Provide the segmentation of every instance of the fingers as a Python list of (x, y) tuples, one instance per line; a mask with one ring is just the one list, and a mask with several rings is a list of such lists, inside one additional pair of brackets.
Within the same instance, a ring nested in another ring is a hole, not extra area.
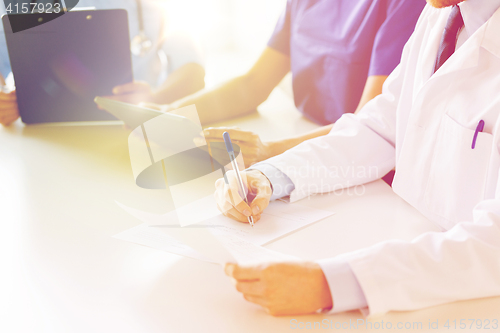
[(247, 223), (248, 223), (248, 217), (244, 215), (238, 211), (234, 208), (230, 207), (231, 208), (223, 208), (218, 204), (217, 203), (218, 208), (223, 214), (224, 215), (240, 222)]
[(4, 114), (3, 115), (18, 113), (18, 107), (16, 102), (8, 102), (0, 101), (0, 114)]
[[(249, 218), (241, 213), (231, 206), (224, 208), (220, 207), (219, 203), (218, 205), (217, 203), (217, 208), (221, 211), (223, 215), (242, 223), (249, 223)], [(256, 223), (261, 219), (261, 215), (260, 214), (258, 215), (253, 215), (253, 219), (254, 223)]]
[(226, 193), (227, 196), (237, 211), (241, 213), (246, 217), (251, 217), (252, 213), (250, 206), (242, 199), (240, 193), (239, 195), (239, 191), (233, 189), (229, 189)]
[(261, 172), (256, 170), (253, 170), (248, 173), (252, 175), (249, 180), (249, 189), (251, 189), (252, 193), (256, 194), (250, 205), (253, 215), (259, 215), (266, 209), (270, 202), (270, 199), (272, 195), (272, 190), (271, 185), (268, 179)]
[(238, 189), (225, 189), (223, 198), (224, 200), (223, 204), (220, 207), (223, 212), (229, 214), (237, 220), (241, 222), (248, 222), (248, 217), (252, 216), (252, 212), (250, 206), (240, 197)]
[(5, 125), (3, 126), (8, 126), (18, 119), (20, 117), (18, 116), (11, 116), (9, 117), (0, 117), (0, 124)]
[(257, 296), (244, 294), (244, 299), (252, 303), (262, 306), (263, 308), (267, 308), (269, 303), (266, 299), (262, 298)]
[(139, 93), (129, 93), (131, 94), (126, 94), (116, 95), (113, 97), (109, 97), (112, 99), (126, 103), (133, 104), (137, 105), (143, 102), (147, 102), (150, 98), (151, 96), (147, 94)]
[(250, 207), (253, 215), (260, 215), (268, 206), (270, 202), (271, 195), (272, 195), (270, 186), (268, 186), (266, 190), (259, 190), (258, 194), (257, 195), (251, 203)]
[(16, 113), (17, 114), (4, 115), (0, 115), (0, 124), (7, 126), (11, 124), (12, 122), (16, 121), (19, 117), (20, 116)]
[(272, 192), (270, 184), (268, 180), (263, 174), (256, 170), (241, 173), (244, 183), (247, 182), (249, 192), (256, 195), (250, 205), (245, 202), (239, 192), (239, 185), (233, 170), (226, 173), (227, 184), (223, 179), (219, 179), (216, 183), (215, 199), (217, 203), (218, 208), (224, 215), (244, 223), (248, 223), (248, 217), (253, 216), (254, 222), (259, 221), (262, 213), (268, 206)]
[[(14, 102), (10, 101), (9, 102), (1, 101), (0, 102), (0, 124), (7, 126), (19, 118), (19, 113), (18, 109), (17, 104), (14, 99)], [(0, 93), (0, 95), (4, 95), (2, 94)]]
[[(223, 127), (221, 128), (207, 128), (202, 133), (206, 142), (216, 145), (221, 144), (224, 146), (223, 135), (224, 132), (229, 132), (232, 142), (239, 147), (239, 150), (243, 157), (243, 162), (246, 168), (255, 163), (265, 159), (269, 156), (268, 145), (263, 143), (258, 135), (250, 131), (246, 131), (232, 127)], [(201, 139), (195, 140), (196, 144), (200, 144), (204, 141)]]
[(116, 86), (112, 89), (112, 93), (116, 95), (120, 95), (125, 93), (129, 93), (135, 90), (131, 87), (135, 84), (133, 83), (127, 83), (127, 84)]
[(264, 283), (259, 280), (253, 281), (241, 281), (235, 280), (235, 284), (236, 290), (246, 295), (261, 297), (264, 295), (265, 291), (265, 287)]
[(205, 138), (211, 141), (218, 140), (222, 140), (224, 132), (228, 132), (230, 136), (232, 141), (249, 142), (254, 141), (259, 137), (255, 133), (248, 131), (241, 130), (237, 128), (231, 127), (221, 127), (219, 128), (208, 128), (203, 131)]
[(262, 273), (260, 268), (255, 266), (246, 267), (230, 263), (225, 265), (225, 271), (226, 275), (235, 279), (239, 281), (257, 281), (261, 279)]
[[(239, 222), (246, 223), (250, 223), (249, 221), (249, 217), (247, 217), (243, 215), (237, 211), (233, 209), (228, 211), (224, 214), (224, 215), (235, 220)], [(261, 215), (254, 215), (252, 216), (253, 220), (253, 223), (257, 223), (261, 218)]]
[(146, 108), (147, 108), (160, 111), (163, 109), (163, 106), (159, 104), (147, 102), (141, 102), (143, 103), (139, 103), (139, 106)]
[(262, 274), (262, 268), (258, 266), (254, 266), (246, 267), (229, 263), (225, 267), (225, 273), (233, 279), (233, 283), (238, 291), (242, 293), (245, 299), (250, 302), (261, 306), (267, 309), (269, 305), (269, 300), (265, 297), (266, 291), (266, 284), (261, 280)]
[(7, 102), (17, 102), (17, 96), (15, 90), (14, 91), (8, 92), (0, 92), (0, 103)]
[(100, 96), (100, 97), (113, 100), (118, 101), (120, 101), (120, 96), (110, 95), (106, 95), (104, 96)]
[(201, 137), (195, 137), (193, 140), (193, 141), (197, 147), (202, 147), (206, 145), (207, 143), (205, 139)]
[(114, 95), (129, 94), (133, 94), (131, 93), (138, 94), (136, 93), (143, 94), (148, 94), (151, 90), (151, 88), (149, 84), (145, 82), (141, 81), (136, 81), (125, 84), (114, 87), (112, 91)]
[[(110, 95), (105, 96), (100, 96), (100, 97), (108, 99), (117, 101), (121, 101), (119, 97), (112, 95)], [(108, 112), (108, 111), (96, 103), (97, 108), (100, 110), (102, 110)]]
[[(240, 186), (237, 179), (236, 174), (233, 170), (226, 173), (226, 178), (229, 183), (228, 184), (224, 183), (224, 194), (223, 199), (237, 209), (241, 213), (246, 216), (251, 216), (251, 211), (249, 206), (244, 200), (247, 193), (240, 193)], [(241, 176), (244, 184), (246, 179), (245, 172), (241, 172)]]

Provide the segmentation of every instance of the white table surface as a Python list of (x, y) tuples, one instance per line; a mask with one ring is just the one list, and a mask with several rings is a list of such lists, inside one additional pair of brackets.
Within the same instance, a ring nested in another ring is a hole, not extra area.
[[(120, 126), (24, 126), (18, 121), (14, 126), (0, 130), (0, 332), (279, 332), (292, 331), (290, 320), (295, 318), (299, 322), (317, 322), (327, 319), (339, 325), (363, 318), (358, 311), (334, 315), (316, 315), (276, 318), (268, 315), (259, 307), (246, 302), (233, 287), (220, 266), (197, 261), (111, 238), (114, 234), (141, 223), (116, 206), (115, 199), (138, 209), (160, 212), (168, 210), (168, 198), (162, 190), (145, 190), (135, 186), (128, 157), (127, 132)], [(270, 244), (269, 248), (308, 259), (324, 258), (374, 244), (382, 240), (394, 238), (409, 240), (424, 232), (439, 229), (397, 196), (385, 183), (379, 181), (356, 189), (312, 198), (303, 202), (309, 205), (331, 209), (335, 215)], [(500, 298), (490, 298), (449, 304), (413, 312), (391, 313), (381, 318), (371, 319), (372, 323), (422, 323), (423, 329), (401, 330), (405, 332), (428, 331), (429, 322), (439, 320), (439, 330), (450, 332), (475, 331), (443, 328), (446, 319), (500, 319)], [(259, 108), (259, 113), (224, 123), (256, 131), (266, 140), (308, 131), (317, 127), (303, 118), (281, 91), (276, 90), (268, 101)], [(356, 331), (371, 331), (362, 325)]]

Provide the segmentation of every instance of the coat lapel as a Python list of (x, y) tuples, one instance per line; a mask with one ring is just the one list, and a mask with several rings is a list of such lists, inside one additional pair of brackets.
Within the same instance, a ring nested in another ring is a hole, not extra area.
[(434, 25), (431, 33), (424, 47), (425, 51), (423, 55), (425, 59), (420, 70), (424, 78), (427, 73), (428, 80), (424, 85), (454, 72), (477, 67), (479, 63), (479, 56), (481, 47), (500, 58), (500, 7), (490, 19), (467, 40), (433, 76), (429, 77), (437, 55), (437, 51), (447, 18), (449, 11), (444, 12), (438, 17), (429, 17), (429, 23)]
[(431, 33), (423, 40), (422, 49), (424, 51), (421, 56), (426, 59), (418, 64), (416, 71), (420, 77), (421, 85), (416, 85), (413, 98), (413, 109), (420, 110), (417, 114), (413, 114), (412, 118), (419, 126), (427, 127), (427, 124), (434, 122), (445, 110), (446, 103), (439, 97), (447, 88), (452, 80), (456, 79), (460, 79), (460, 72), (478, 67), (481, 47), (485, 48), (500, 55), (500, 42), (495, 35), (500, 30), (500, 10), (497, 11), (494, 16), (471, 36), (443, 65), (438, 71), (431, 76), (439, 43), (450, 11), (436, 10), (440, 13), (439, 17), (429, 17), (429, 24), (435, 25), (429, 27)]
[(420, 69), (427, 73), (428, 79), (427, 83), (431, 84), (434, 81), (439, 81), (439, 79), (457, 71), (465, 70), (470, 68), (477, 67), (479, 59), (479, 54), (480, 48), (484, 40), (485, 34), (490, 21), (494, 19), (493, 17), (472, 35), (467, 40), (443, 65), (438, 71), (431, 76), (436, 57), (444, 27), (448, 18), (449, 10), (446, 13), (442, 13), (440, 20), (437, 21), (435, 25), (438, 29), (432, 29), (432, 36), (428, 42), (434, 44), (430, 47), (425, 47), (427, 51), (425, 55), (426, 59), (425, 64), (425, 68)]
[(441, 10), (433, 9), (433, 13), (428, 18), (427, 27), (424, 34), (422, 36), (422, 45), (417, 59), (415, 83), (415, 92), (419, 92), (430, 78), (436, 58), (441, 37), (446, 23), (446, 18), (449, 14), (447, 10)]

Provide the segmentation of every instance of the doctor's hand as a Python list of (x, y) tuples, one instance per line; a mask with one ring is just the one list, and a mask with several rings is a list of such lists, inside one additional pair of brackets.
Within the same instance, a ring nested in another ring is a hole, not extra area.
[(113, 88), (113, 94), (115, 95), (105, 97), (108, 98), (131, 104), (138, 104), (144, 102), (149, 102), (152, 100), (153, 92), (151, 86), (147, 82), (141, 81), (135, 81), (123, 85), (117, 86)]
[(271, 152), (271, 145), (267, 143), (262, 142), (258, 135), (250, 131), (242, 130), (236, 127), (223, 127), (213, 128), (204, 129), (203, 133), (207, 142), (223, 142), (223, 133), (227, 132), (230, 134), (232, 141), (240, 147), (244, 159), (245, 167), (249, 167), (254, 164), (269, 158), (273, 156)]
[(219, 210), (226, 216), (243, 223), (248, 223), (248, 217), (253, 216), (255, 223), (259, 220), (262, 213), (268, 205), (272, 194), (271, 184), (265, 175), (256, 170), (243, 171), (241, 174), (243, 181), (248, 190), (248, 196), (249, 206), (240, 196), (238, 183), (235, 172), (231, 170), (226, 173), (229, 184), (227, 184), (223, 178), (216, 181), (215, 199)]
[(289, 263), (275, 263), (246, 267), (233, 264), (226, 264), (225, 273), (232, 278), (233, 283), (238, 291), (242, 293), (247, 301), (260, 305), (270, 314), (274, 316), (310, 314), (323, 309), (330, 309), (334, 306), (327, 280), (321, 268), (317, 263), (307, 262)]
[(0, 124), (7, 126), (19, 118), (19, 113), (18, 109), (16, 93), (15, 91), (9, 92), (4, 92), (0, 91)]

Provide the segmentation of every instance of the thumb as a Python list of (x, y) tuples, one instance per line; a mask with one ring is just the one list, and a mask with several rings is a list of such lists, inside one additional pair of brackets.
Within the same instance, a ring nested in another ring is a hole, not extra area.
[(142, 107), (159, 111), (162, 111), (163, 107), (162, 105), (154, 103), (146, 102), (143, 102), (139, 103), (139, 106)]
[(249, 190), (256, 195), (255, 196), (250, 205), (253, 215), (260, 215), (266, 209), (270, 202), (270, 199), (272, 195), (272, 190), (271, 185), (268, 179), (264, 176), (251, 180), (250, 179)]
[(117, 95), (121, 94), (138, 93), (145, 93), (149, 92), (149, 86), (147, 83), (141, 82), (137, 82), (133, 81), (135, 82), (131, 82), (121, 85), (117, 86), (113, 88), (113, 94)]
[(129, 92), (131, 89), (131, 85), (133, 85), (133, 82), (125, 84), (116, 86), (112, 89), (112, 93), (116, 95), (123, 94)]

